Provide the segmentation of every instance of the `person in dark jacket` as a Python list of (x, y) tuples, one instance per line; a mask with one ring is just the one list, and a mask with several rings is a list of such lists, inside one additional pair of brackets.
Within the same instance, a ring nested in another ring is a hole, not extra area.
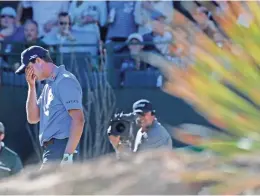
[(5, 136), (5, 128), (3, 124), (3, 123), (0, 122), (0, 180), (6, 177), (8, 177), (17, 174), (21, 171), (23, 167), (20, 157), (13, 151), (4, 145), (4, 143), (2, 142)]

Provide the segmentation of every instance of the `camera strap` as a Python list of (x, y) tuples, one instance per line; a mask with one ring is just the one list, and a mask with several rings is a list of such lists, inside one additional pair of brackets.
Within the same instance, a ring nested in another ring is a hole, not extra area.
[(133, 152), (137, 152), (139, 146), (142, 142), (142, 139), (146, 137), (145, 136), (147, 137), (147, 133), (146, 132), (142, 132), (141, 129), (139, 129), (136, 136), (134, 145), (134, 149)]

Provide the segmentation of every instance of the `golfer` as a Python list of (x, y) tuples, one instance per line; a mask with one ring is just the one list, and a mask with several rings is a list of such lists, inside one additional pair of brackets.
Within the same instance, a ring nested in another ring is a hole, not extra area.
[[(20, 74), (25, 72), (26, 79), (28, 84), (28, 94), (26, 104), (27, 121), (31, 124), (35, 124), (40, 122), (39, 138), (40, 144), (43, 148), (43, 159), (42, 168), (48, 163), (55, 161), (62, 164), (71, 163), (73, 162), (73, 154), (79, 143), (83, 131), (84, 121), (84, 116), (82, 108), (82, 90), (78, 81), (74, 75), (65, 69), (66, 68), (62, 65), (58, 67), (54, 64), (50, 56), (49, 51), (39, 46), (32, 46), (21, 53), (21, 66), (16, 70), (16, 74)], [(38, 100), (37, 99), (35, 81), (45, 81), (45, 85)]]

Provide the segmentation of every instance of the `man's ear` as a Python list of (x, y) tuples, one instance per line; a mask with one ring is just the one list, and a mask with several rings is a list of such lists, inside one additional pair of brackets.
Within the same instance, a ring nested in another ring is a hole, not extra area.
[(38, 63), (36, 64), (41, 63), (42, 59), (41, 60), (38, 56), (35, 61), (35, 63)]
[(0, 133), (0, 141), (2, 141), (4, 139), (5, 135), (3, 132), (1, 135)]

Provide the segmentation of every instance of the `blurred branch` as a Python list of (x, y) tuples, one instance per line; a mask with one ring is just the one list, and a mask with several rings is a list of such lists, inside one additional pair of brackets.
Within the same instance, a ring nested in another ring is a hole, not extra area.
[(41, 162), (42, 158), (41, 153), (42, 155), (41, 145), (40, 147), (38, 133), (38, 128), (37, 126), (39, 125), (29, 125), (27, 122), (26, 124), (26, 129), (29, 135), (32, 142), (33, 147), (37, 156), (38, 161)]

